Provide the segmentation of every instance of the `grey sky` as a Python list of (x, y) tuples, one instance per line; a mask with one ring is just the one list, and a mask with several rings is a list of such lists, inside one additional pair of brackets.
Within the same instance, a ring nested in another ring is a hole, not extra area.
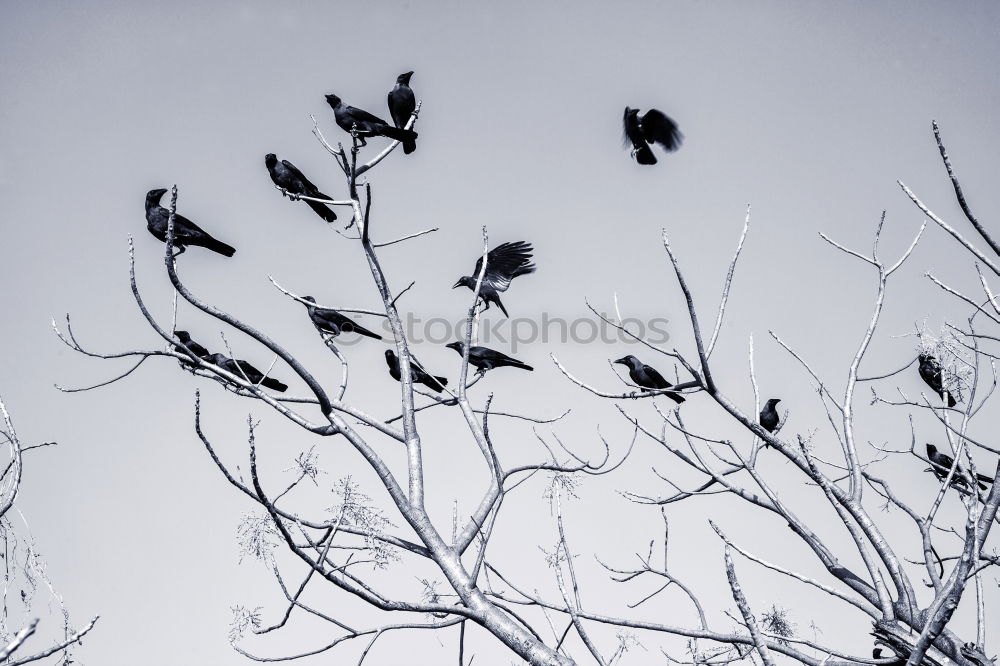
[[(416, 154), (394, 156), (373, 172), (373, 235), (384, 240), (435, 225), (442, 231), (381, 252), (396, 291), (417, 280), (401, 304), (424, 317), (461, 318), (470, 295), (449, 286), (473, 268), (485, 224), (492, 244), (525, 238), (536, 245), (537, 274), (517, 280), (504, 301), (513, 316), (585, 316), (584, 298), (608, 309), (617, 290), (625, 315), (668, 318), (673, 343), (691, 351), (681, 299), (658, 237), (666, 227), (706, 318), (711, 318), (748, 202), (754, 218), (717, 359), (732, 394), (753, 406), (746, 377), (747, 335), (754, 333), (762, 391), (782, 396), (802, 432), (824, 425), (808, 382), (766, 335), (776, 330), (838, 385), (869, 314), (875, 279), (860, 265), (822, 243), (819, 230), (852, 247), (867, 249), (879, 213), (886, 208), (885, 255), (899, 253), (923, 220), (894, 183), (900, 178), (943, 214), (957, 213), (929, 129), (936, 118), (980, 218), (996, 220), (1000, 89), (1000, 5), (990, 2), (732, 2), (274, 3), (4, 2), (0, 4), (0, 218), (6, 303), (0, 388), (25, 440), (61, 443), (30, 456), (20, 502), (76, 623), (103, 616), (79, 658), (87, 664), (241, 664), (225, 639), (231, 605), (264, 606), (269, 621), (279, 598), (269, 574), (253, 562), (237, 566), (236, 524), (248, 505), (218, 474), (192, 431), (194, 387), (203, 388), (209, 431), (230, 463), (246, 469), (245, 413), (264, 418), (262, 453), (274, 487), (308, 440), (279, 418), (155, 358), (125, 381), (95, 392), (64, 395), (51, 385), (90, 385), (114, 374), (120, 365), (82, 358), (59, 344), (48, 323), (70, 311), (80, 341), (106, 352), (161, 345), (134, 308), (128, 286), (127, 234), (134, 234), (139, 284), (158, 317), (169, 323), (170, 295), (159, 244), (145, 231), (141, 203), (147, 189), (179, 185), (181, 211), (239, 249), (231, 261), (192, 248), (181, 260), (181, 274), (196, 293), (263, 328), (335, 383), (339, 371), (298, 306), (271, 288), (265, 276), (326, 303), (370, 307), (378, 303), (360, 252), (302, 206), (282, 200), (266, 176), (264, 153), (290, 160), (335, 197), (345, 191), (335, 165), (310, 134), (312, 112), (330, 138), (341, 140), (323, 93), (386, 117), (385, 95), (398, 73), (414, 69), (413, 88), (423, 101)], [(620, 385), (605, 363), (633, 348), (553, 343), (520, 348), (517, 355), (538, 369), (532, 376), (500, 371), (488, 379), (500, 408), (547, 416), (575, 407), (556, 433), (586, 450), (598, 452), (597, 422), (622, 451), (631, 432), (611, 404), (592, 400), (558, 374), (547, 357), (552, 351), (584, 380), (614, 391)], [(625, 469), (585, 486), (569, 520), (580, 552), (623, 561), (658, 536), (658, 513), (619, 501), (615, 489), (665, 493), (649, 468), (667, 460), (647, 439)], [(894, 283), (875, 348), (891, 370), (913, 355), (913, 322), (965, 315), (921, 275), (927, 269), (959, 286), (974, 284), (971, 263), (935, 228)], [(425, 421), (431, 476), (444, 486), (428, 500), (444, 525), (455, 500), (470, 509), (486, 479), (473, 446), (453, 435), (458, 419), (443, 413)], [(554, 539), (539, 482), (510, 507), (495, 555), (521, 558), (524, 578), (552, 587), (538, 548)], [(673, 551), (707, 596), (727, 594), (718, 546), (704, 520), (715, 515), (738, 537), (752, 531), (708, 500), (675, 517), (677, 534), (687, 534), (696, 552)], [(652, 169), (639, 168), (621, 148), (620, 116), (624, 105), (660, 108), (678, 120), (687, 143)], [(832, 623), (803, 589), (768, 579), (743, 562), (748, 594), (761, 606), (777, 600), (795, 609), (803, 631), (814, 618), (827, 639), (855, 650), (867, 631), (859, 616)], [(388, 417), (398, 394), (375, 343), (351, 346), (354, 401)], [(262, 655), (321, 644), (330, 632), (305, 623), (284, 638), (247, 643)], [(510, 461), (535, 459), (541, 452), (529, 429), (506, 422), (496, 427)], [(904, 412), (863, 414), (872, 440), (909, 441)], [(323, 442), (327, 484), (349, 472), (371, 480), (338, 443)], [(452, 658), (453, 633), (412, 639), (429, 664)], [(219, 347), (218, 326), (182, 307), (180, 325), (210, 347)], [(459, 359), (450, 349), (428, 347), (417, 350), (430, 368), (455, 377)], [(510, 664), (496, 642), (479, 635), (476, 664)], [(266, 366), (268, 355), (240, 335), (227, 333), (239, 356)], [(776, 544), (758, 544), (767, 557), (809, 558), (780, 544), (786, 527), (774, 525)], [(695, 624), (680, 601), (653, 609), (675, 624)], [(692, 399), (688, 418), (712, 430), (717, 411)], [(918, 463), (909, 461), (907, 491), (929, 487)], [(402, 643), (387, 642), (372, 663), (392, 663)], [(418, 595), (414, 571), (385, 574)], [(618, 600), (601, 579), (587, 601)], [(346, 663), (354, 647), (313, 663)], [(648, 404), (625, 407), (650, 419)], [(335, 503), (323, 488), (315, 507)]]

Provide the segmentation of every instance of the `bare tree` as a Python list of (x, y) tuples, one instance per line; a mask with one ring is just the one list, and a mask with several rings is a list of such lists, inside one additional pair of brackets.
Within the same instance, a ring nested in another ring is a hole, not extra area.
[[(132, 368), (98, 387), (124, 378), (149, 357), (171, 357), (187, 372), (214, 380), (231, 392), (266, 405), (314, 437), (342, 438), (379, 480), (376, 488), (345, 477), (332, 483), (339, 500), (329, 513), (302, 509), (293, 499), (321, 476), (313, 444), (296, 454), (293, 482), (277, 485), (257, 466), (257, 421), (247, 420), (249, 480), (222, 460), (203, 428), (201, 397), (195, 394), (194, 429), (223, 477), (261, 509), (240, 526), (242, 550), (267, 562), (287, 602), (265, 623), (261, 609), (239, 608), (231, 637), (237, 650), (256, 661), (279, 661), (319, 654), (351, 642), (363, 643), (357, 664), (364, 661), (380, 637), (395, 631), (455, 629), (459, 664), (467, 664), (466, 631), (469, 621), (492, 635), (518, 657), (533, 665), (614, 664), (639, 643), (636, 634), (690, 639), (688, 658), (662, 657), (676, 662), (711, 665), (749, 659), (770, 666), (779, 655), (811, 666), (857, 664), (987, 664), (981, 572), (1000, 561), (983, 550), (1000, 503), (1000, 490), (978, 491), (972, 449), (997, 452), (965, 435), (995, 386), (992, 358), (979, 345), (1000, 339), (977, 331), (982, 319), (999, 324), (1000, 309), (983, 277), (988, 302), (979, 303), (955, 293), (976, 308), (966, 323), (949, 327), (949, 334), (920, 342), (940, 358), (949, 390), (962, 396), (964, 409), (943, 407), (930, 396), (889, 398), (872, 391), (874, 407), (926, 411), (938, 421), (956, 460), (929, 506), (915, 508), (898, 497), (890, 482), (875, 476), (855, 430), (859, 386), (882, 387), (913, 364), (891, 372), (861, 372), (884, 305), (887, 284), (921, 239), (923, 225), (902, 255), (887, 263), (878, 252), (884, 218), (878, 223), (870, 256), (823, 237), (828, 243), (874, 272), (877, 290), (871, 318), (840, 387), (821, 379), (804, 358), (775, 334), (771, 337), (809, 374), (828, 419), (828, 432), (785, 436), (784, 422), (771, 433), (757, 424), (760, 398), (753, 366), (753, 342), (749, 352), (752, 412), (715, 382), (710, 361), (718, 343), (737, 262), (749, 230), (749, 210), (710, 335), (701, 328), (694, 298), (665, 233), (662, 242), (688, 310), (694, 354), (650, 344), (629, 332), (616, 302), (616, 320), (590, 309), (605, 322), (675, 363), (684, 379), (672, 388), (716, 403), (733, 422), (750, 432), (745, 443), (698, 433), (677, 408), (649, 424), (617, 405), (634, 436), (615, 456), (602, 436), (604, 454), (595, 461), (565, 445), (554, 435), (533, 432), (546, 454), (533, 464), (504, 466), (489, 431), (492, 418), (512, 418), (530, 428), (556, 420), (491, 411), (492, 394), (474, 401), (469, 392), (483, 377), (470, 375), (466, 351), (457, 385), (439, 396), (414, 388), (414, 361), (397, 304), (409, 287), (395, 292), (379, 258), (379, 248), (431, 233), (435, 228), (380, 242), (372, 240), (372, 187), (366, 176), (399, 145), (395, 141), (363, 163), (356, 131), (349, 149), (329, 143), (314, 120), (313, 132), (338, 165), (348, 191), (343, 201), (291, 196), (351, 210), (352, 220), (340, 233), (363, 253), (381, 301), (377, 308), (337, 307), (341, 310), (386, 318), (400, 364), (400, 415), (384, 421), (344, 398), (349, 384), (348, 359), (329, 335), (324, 339), (343, 369), (338, 387), (326, 388), (299, 359), (261, 330), (200, 299), (179, 277), (173, 229), (178, 193), (173, 189), (164, 261), (175, 294), (201, 312), (251, 337), (289, 367), (308, 388), (307, 396), (279, 396), (195, 353), (150, 313), (136, 284), (132, 254), (132, 289), (138, 308), (166, 346), (111, 354), (92, 352), (79, 344), (68, 322), (60, 338), (78, 352), (101, 358), (134, 358)], [(636, 503), (660, 505), (664, 515), (663, 562), (653, 557), (653, 544), (636, 566), (604, 565), (614, 582), (654, 578), (658, 585), (636, 605), (603, 613), (582, 602), (582, 580), (563, 515), (580, 476), (613, 472), (630, 455), (641, 434), (703, 479), (693, 488), (663, 475), (670, 490), (662, 497), (630, 496)], [(738, 613), (726, 615), (736, 628), (718, 628), (692, 582), (682, 580), (667, 566), (667, 509), (707, 495), (725, 495), (743, 512), (761, 512), (784, 521), (830, 575), (825, 582), (759, 558), (715, 526), (724, 556), (724, 570)], [(799, 637), (786, 609), (774, 605), (756, 615), (738, 577), (733, 554), (798, 581), (870, 618), (876, 641), (895, 653), (892, 658), (871, 658)], [(465, 428), (451, 439), (474, 443), (489, 474), (476, 509), (467, 517), (455, 512), (451, 525), (436, 524), (426, 509), (424, 446), (417, 415), (436, 407), (458, 407)], [(555, 542), (546, 555), (558, 594), (548, 597), (538, 591), (539, 581), (518, 581), (513, 562), (498, 560), (488, 551), (506, 498), (539, 471), (551, 475), (546, 494), (554, 518)], [(780, 474), (796, 474), (835, 514), (851, 545), (842, 553), (784, 499), (772, 481), (778, 463), (762, 454), (765, 447), (785, 461)], [(290, 655), (262, 656), (243, 647), (244, 633), (268, 634), (305, 615), (327, 623), (332, 634), (325, 642)], [(871, 512), (873, 503), (887, 503), (912, 520), (923, 560), (914, 565), (899, 554), (908, 544), (891, 544)], [(686, 597), (693, 623), (680, 627), (642, 618), (634, 608), (672, 587)], [(320, 609), (304, 600), (307, 588), (320, 585), (362, 603), (381, 619), (361, 625), (338, 604)], [(409, 570), (432, 570), (420, 596), (381, 584), (380, 568), (399, 558)], [(947, 626), (970, 580), (976, 586), (978, 607), (976, 640), (963, 640)], [(466, 350), (476, 338), (480, 288), (486, 268), (488, 243), (483, 229), (483, 261), (465, 323)], [(605, 399), (652, 399), (665, 391), (607, 391), (585, 384), (552, 357), (571, 381)], [(996, 264), (925, 208), (925, 212), (999, 276)], [(958, 527), (942, 525), (945, 501), (960, 501), (965, 519)], [(919, 456), (915, 429), (908, 451), (875, 446), (876, 456)], [(921, 602), (913, 576), (927, 575), (933, 599)], [(292, 579), (288, 559), (276, 556), (279, 547), (306, 571)], [(604, 648), (609, 632), (617, 632), (612, 649)], [(274, 282), (291, 299), (305, 300)], [(863, 569), (844, 564), (857, 559)]]
[[(981, 266), (999, 276), (997, 244), (970, 211), (934, 123), (934, 134), (961, 208), (990, 250), (980, 250), (924, 205), (903, 183), (899, 184), (921, 211), (971, 252), (984, 294), (970, 298), (928, 273), (928, 279), (972, 308), (965, 322), (950, 322), (938, 336), (921, 329), (914, 356), (931, 356), (940, 365), (944, 392), (912, 396), (891, 382), (916, 364), (916, 358), (895, 371), (862, 371), (884, 307), (888, 281), (907, 260), (924, 233), (926, 222), (916, 231), (908, 248), (890, 261), (879, 254), (885, 213), (876, 226), (871, 253), (850, 249), (822, 233), (823, 240), (872, 272), (876, 289), (870, 317), (844, 376), (837, 381), (821, 377), (804, 357), (774, 331), (769, 335), (808, 375), (828, 421), (788, 435), (788, 412), (771, 433), (757, 422), (762, 401), (755, 372), (753, 338), (748, 345), (749, 390), (752, 403), (716, 383), (711, 357), (717, 346), (738, 259), (750, 228), (750, 210), (728, 271), (712, 329), (702, 328), (699, 309), (665, 231), (661, 240), (686, 304), (694, 352), (647, 345), (689, 379), (673, 387), (704, 395), (750, 435), (742, 442), (709, 434), (715, 424), (687, 423), (680, 407), (666, 413), (657, 407), (658, 423), (645, 423), (619, 406), (620, 414), (673, 457), (672, 475), (659, 475), (669, 488), (662, 496), (630, 495), (637, 502), (669, 508), (719, 494), (729, 499), (743, 522), (754, 513), (776, 516), (807, 547), (831, 579), (826, 581), (800, 573), (796, 565), (769, 562), (730, 539), (718, 524), (711, 522), (724, 548), (725, 572), (740, 614), (738, 634), (710, 627), (706, 619), (712, 610), (666, 568), (640, 556), (640, 568), (607, 568), (622, 582), (646, 576), (660, 581), (652, 597), (674, 584), (687, 594), (701, 623), (695, 629), (581, 612), (562, 603), (525, 596), (532, 602), (582, 619), (711, 641), (715, 648), (701, 650), (693, 640), (686, 663), (724, 663), (753, 657), (770, 666), (778, 653), (812, 666), (823, 663), (934, 664), (953, 663), (983, 666), (991, 661), (984, 652), (988, 624), (983, 589), (983, 572), (1000, 561), (986, 546), (1000, 503), (996, 458), (988, 456), (987, 475), (977, 473), (976, 460), (1000, 450), (968, 436), (972, 421), (983, 412), (996, 387), (995, 355), (983, 346), (1000, 341), (994, 329), (1000, 309)], [(889, 649), (894, 656), (868, 658), (797, 636), (786, 610), (774, 607), (756, 620), (737, 577), (732, 552), (763, 568), (793, 579), (870, 617), (875, 643)], [(875, 473), (876, 463), (912, 456), (929, 463), (940, 480), (937, 492), (916, 502), (904, 500), (895, 485)], [(874, 444), (855, 430), (864, 387), (870, 388), (869, 405), (886, 419), (905, 409), (912, 434), (908, 449)], [(841, 543), (825, 535), (827, 523), (812, 520), (782, 492), (794, 477), (834, 511), (850, 540)], [(913, 414), (923, 412), (932, 416), (932, 426), (920, 435), (948, 442), (950, 469), (933, 465), (923, 454)], [(948, 625), (971, 583), (976, 624), (963, 637)], [(910, 541), (886, 537), (885, 524), (871, 511), (888, 507), (892, 522), (900, 514), (913, 524)], [(649, 397), (601, 390), (583, 382), (556, 360), (563, 373), (579, 386), (606, 398)], [(620, 312), (614, 321), (590, 309), (629, 336)], [(950, 500), (963, 508), (957, 516), (941, 509)], [(943, 397), (960, 396), (960, 405), (950, 408)], [(932, 595), (918, 593), (921, 574)], [(915, 548), (923, 554), (919, 561), (905, 558)], [(702, 480), (694, 485), (685, 482), (692, 472)], [(863, 569), (847, 565), (860, 560)]]
[[(25, 452), (54, 445), (54, 441), (25, 446), (19, 438), (5, 404), (0, 399), (0, 437), (7, 459), (0, 475), (0, 536), (2, 540), (3, 578), (2, 612), (0, 612), (0, 646), (0, 663), (11, 665), (32, 663), (55, 655), (60, 664), (72, 664), (72, 647), (82, 643), (82, 638), (96, 625), (97, 616), (80, 630), (75, 630), (71, 623), (68, 609), (48, 578), (45, 563), (32, 537), (28, 521), (15, 505), (21, 482)], [(26, 656), (25, 644), (36, 632), (40, 623), (38, 612), (47, 600), (56, 602), (61, 622), (61, 636), (55, 638), (50, 646)]]

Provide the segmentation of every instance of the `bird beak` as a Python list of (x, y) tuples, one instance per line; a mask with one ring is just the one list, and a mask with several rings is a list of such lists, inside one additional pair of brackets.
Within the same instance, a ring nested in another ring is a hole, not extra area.
[(462, 286), (462, 281), (460, 280), (454, 284), (452, 288), (457, 288), (461, 286)]
[(627, 361), (625, 357), (613, 361), (613, 363), (627, 365)]

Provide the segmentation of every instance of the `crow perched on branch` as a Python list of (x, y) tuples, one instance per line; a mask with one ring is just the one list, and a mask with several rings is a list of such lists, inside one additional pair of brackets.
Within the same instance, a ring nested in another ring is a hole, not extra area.
[[(388, 107), (395, 126), (400, 129), (404, 128), (415, 109), (415, 96), (408, 84), (414, 71), (409, 71), (398, 76), (394, 87), (388, 94)], [(414, 138), (403, 142), (404, 154), (411, 154), (415, 149), (415, 135)]]
[[(174, 245), (179, 249), (178, 254), (183, 253), (187, 246), (200, 246), (230, 258), (235, 252), (234, 248), (214, 238), (189, 219), (179, 214), (175, 214), (174, 225)], [(162, 242), (166, 242), (170, 211), (158, 204), (167, 189), (152, 189), (146, 194), (145, 205), (147, 228), (151, 234)]]
[(639, 164), (648, 165), (656, 164), (657, 160), (651, 148), (651, 144), (658, 143), (668, 152), (673, 152), (681, 146), (683, 140), (683, 136), (675, 122), (665, 114), (656, 109), (651, 109), (640, 117), (638, 110), (626, 106), (623, 119), (624, 129), (624, 141), (626, 146), (632, 144), (632, 154)]
[(239, 378), (248, 380), (253, 384), (258, 384), (279, 392), (287, 391), (288, 386), (273, 377), (265, 377), (263, 373), (245, 360), (234, 360), (222, 354), (216, 353), (208, 356), (205, 360), (230, 373)]
[[(531, 244), (524, 241), (503, 243), (487, 253), (487, 267), (480, 287), (479, 296), (489, 309), (490, 303), (495, 303), (508, 318), (509, 316), (499, 297), (500, 293), (508, 289), (512, 280), (516, 277), (534, 272), (537, 268), (530, 260), (533, 250)], [(454, 284), (453, 289), (464, 285), (474, 292), (479, 273), (482, 269), (483, 258), (479, 257), (472, 276), (463, 276)]]
[(956, 399), (943, 387), (942, 369), (940, 364), (934, 356), (929, 354), (921, 354), (918, 356), (919, 362), (918, 371), (924, 382), (944, 400), (947, 400), (948, 407), (955, 407), (956, 403)]
[[(664, 379), (662, 375), (654, 368), (643, 363), (633, 355), (628, 355), (613, 362), (613, 363), (625, 365), (629, 368), (629, 374), (631, 381), (646, 391), (672, 388), (673, 384)], [(679, 394), (671, 393), (665, 393), (667, 397), (679, 404), (683, 403), (686, 399)]]
[(780, 418), (776, 409), (776, 405), (781, 399), (773, 398), (767, 401), (764, 407), (760, 412), (759, 417), (759, 423), (767, 432), (774, 432), (778, 425)]
[[(176, 330), (174, 334), (180, 342), (184, 344), (196, 357), (203, 359), (210, 355), (208, 350), (203, 346), (193, 340), (187, 331), (181, 330)], [(186, 356), (187, 352), (180, 345), (174, 344), (173, 347), (179, 353)]]
[[(500, 367), (508, 366), (533, 371), (532, 367), (501, 352), (482, 346), (470, 346), (468, 355), (469, 364), (474, 366), (481, 373)], [(457, 341), (448, 344), (446, 347), (453, 349), (460, 355), (464, 354), (465, 342)]]
[[(426, 372), (411, 354), (410, 361), (411, 375), (414, 383), (422, 384), (426, 386), (437, 393), (441, 393), (448, 382), (447, 378), (438, 376), (433, 376)], [(399, 361), (392, 349), (386, 349), (385, 355), (390, 375), (398, 381), (401, 381), (401, 371)]]
[[(336, 310), (318, 307), (314, 305), (306, 305), (309, 316), (317, 330), (337, 337), (342, 332), (355, 332), (361, 335), (376, 339), (382, 340), (381, 336), (372, 332), (357, 324), (349, 318)], [(317, 301), (311, 296), (304, 296), (303, 299), (313, 304)]]
[[(290, 162), (286, 160), (278, 160), (275, 154), (270, 153), (265, 156), (265, 163), (271, 179), (276, 186), (283, 188), (288, 194), (331, 200), (330, 196), (322, 193), (317, 187), (305, 177), (303, 173)], [(327, 222), (334, 222), (337, 218), (336, 214), (328, 205), (312, 201), (303, 200), (314, 212)]]
[(382, 136), (405, 143), (415, 141), (418, 135), (415, 131), (397, 128), (390, 125), (385, 121), (366, 111), (344, 104), (340, 98), (333, 94), (327, 94), (325, 98), (334, 111), (336, 122), (344, 131), (351, 133), (355, 124), (362, 147), (366, 145), (365, 137)]
[[(928, 458), (931, 463), (931, 470), (939, 480), (944, 480), (947, 476), (954, 462), (954, 458), (946, 454), (939, 452), (933, 444), (927, 443), (926, 446)], [(969, 487), (969, 474), (962, 465), (958, 465), (952, 478), (952, 484), (968, 489)], [(981, 490), (987, 490), (986, 483), (992, 483), (994, 478), (981, 474), (976, 473), (976, 480), (978, 485)]]

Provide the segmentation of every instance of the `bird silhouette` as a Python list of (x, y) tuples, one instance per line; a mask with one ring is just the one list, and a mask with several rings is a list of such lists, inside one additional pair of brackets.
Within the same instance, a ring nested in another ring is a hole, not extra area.
[[(532, 273), (537, 269), (531, 260), (533, 249), (530, 243), (523, 241), (503, 243), (487, 253), (487, 264), (478, 295), (489, 309), (490, 303), (495, 303), (508, 318), (508, 312), (500, 300), (499, 294), (507, 290), (515, 277)], [(463, 276), (454, 284), (453, 288), (464, 286), (475, 292), (477, 277), (482, 269), (483, 259), (480, 255), (472, 276)]]
[(344, 104), (340, 98), (333, 94), (327, 94), (326, 100), (333, 110), (337, 124), (346, 132), (350, 133), (355, 126), (362, 146), (366, 145), (365, 137), (378, 136), (384, 136), (404, 143), (416, 141), (417, 133), (412, 130), (401, 129), (390, 125), (385, 121), (364, 110)]
[[(484, 373), (495, 368), (507, 366), (519, 368), (524, 370), (533, 371), (532, 367), (501, 352), (482, 346), (470, 346), (468, 356), (470, 364), (477, 368), (478, 372)], [(445, 346), (452, 349), (461, 355), (464, 353), (465, 343), (457, 340)]]
[[(641, 362), (635, 355), (628, 355), (614, 361), (614, 363), (628, 366), (630, 379), (645, 391), (665, 389), (670, 388), (674, 385), (664, 379), (662, 375), (654, 368)], [(679, 404), (683, 403), (686, 399), (677, 393), (665, 393), (667, 397)]]
[[(437, 393), (441, 393), (448, 384), (447, 378), (438, 376), (433, 376), (426, 372), (411, 354), (410, 361), (411, 375), (413, 382), (424, 385)], [(390, 374), (396, 381), (401, 381), (401, 372), (399, 360), (392, 349), (386, 349), (385, 356)]]
[[(236, 250), (231, 246), (214, 238), (189, 219), (179, 214), (175, 214), (174, 221), (174, 244), (178, 249), (178, 254), (183, 253), (187, 246), (199, 246), (231, 258)], [(159, 204), (160, 200), (168, 190), (161, 188), (150, 190), (147, 194), (145, 200), (145, 212), (148, 232), (161, 241), (166, 243), (170, 211)]]
[(947, 400), (948, 407), (955, 407), (956, 403), (956, 399), (944, 388), (943, 384), (942, 369), (940, 364), (934, 356), (929, 354), (921, 354), (918, 356), (919, 364), (918, 370), (920, 376), (926, 384), (942, 398), (942, 400)]
[[(273, 183), (290, 194), (315, 198), (331, 200), (330, 196), (322, 193), (303, 173), (290, 162), (286, 160), (278, 160), (275, 154), (269, 152), (265, 157), (265, 164)], [(328, 205), (313, 201), (303, 200), (314, 212), (327, 222), (334, 222), (337, 218), (336, 214)]]
[(304, 295), (303, 299), (312, 304), (306, 306), (310, 318), (315, 326), (320, 332), (329, 334), (336, 337), (342, 332), (352, 332), (382, 341), (381, 336), (357, 324), (346, 316), (335, 310), (316, 306), (314, 297)]
[[(401, 129), (405, 127), (415, 109), (415, 96), (408, 83), (414, 71), (409, 71), (398, 76), (394, 87), (388, 94), (387, 98), (389, 111), (395, 126)], [(404, 154), (410, 154), (415, 150), (415, 137), (403, 142)]]
[(651, 144), (658, 143), (665, 151), (672, 152), (678, 149), (683, 141), (683, 135), (679, 130), (677, 124), (665, 114), (656, 109), (650, 109), (641, 117), (638, 110), (626, 106), (623, 119), (624, 131), (624, 144), (632, 146), (632, 154), (639, 164), (648, 165), (656, 164), (657, 160), (651, 148)]

